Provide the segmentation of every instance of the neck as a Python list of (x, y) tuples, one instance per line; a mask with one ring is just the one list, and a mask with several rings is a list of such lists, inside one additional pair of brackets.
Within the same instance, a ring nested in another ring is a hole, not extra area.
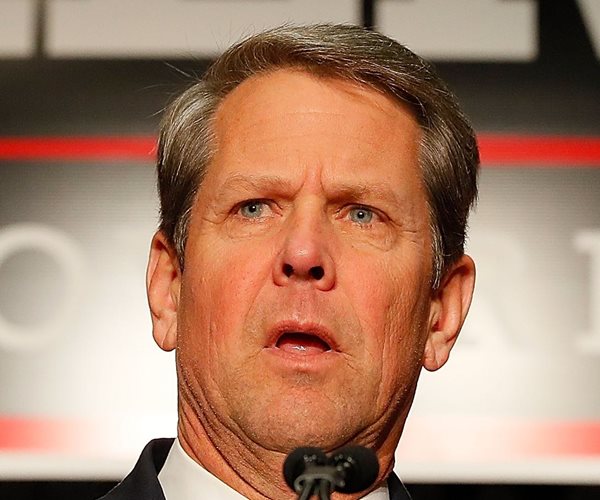
[[(298, 497), (287, 485), (283, 477), (282, 470), (285, 454), (263, 448), (249, 439), (239, 439), (243, 434), (239, 432), (234, 432), (216, 418), (211, 418), (198, 408), (193, 407), (180, 397), (179, 411), (178, 438), (182, 447), (189, 456), (204, 468), (239, 493), (252, 500), (281, 499), (294, 499)], [(394, 462), (394, 453), (401, 431), (393, 428), (384, 443), (368, 443), (372, 447), (376, 446), (380, 467), (380, 473), (371, 491), (383, 485), (392, 470)], [(368, 494), (364, 491), (359, 495), (341, 495), (334, 493), (332, 498), (356, 499)], [(401, 418), (404, 421), (404, 414)]]
[(188, 455), (205, 469), (245, 497), (258, 500), (296, 498), (284, 482), (281, 471), (284, 458), (282, 454), (262, 449), (253, 443), (244, 442), (224, 425), (216, 426), (203, 414), (199, 414), (184, 402), (180, 402), (178, 430), (178, 438), (182, 447)]

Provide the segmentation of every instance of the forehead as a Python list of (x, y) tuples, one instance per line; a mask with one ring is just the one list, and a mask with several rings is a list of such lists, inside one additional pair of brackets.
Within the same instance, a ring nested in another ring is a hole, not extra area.
[(225, 175), (230, 171), (238, 171), (259, 166), (264, 170), (300, 170), (318, 167), (326, 178), (344, 171), (360, 177), (376, 175), (381, 181), (396, 182), (399, 175), (420, 176), (418, 169), (418, 148), (421, 132), (416, 120), (408, 107), (372, 88), (345, 80), (315, 76), (300, 70), (283, 69), (249, 78), (233, 90), (221, 103), (215, 117), (216, 152), (208, 172)]

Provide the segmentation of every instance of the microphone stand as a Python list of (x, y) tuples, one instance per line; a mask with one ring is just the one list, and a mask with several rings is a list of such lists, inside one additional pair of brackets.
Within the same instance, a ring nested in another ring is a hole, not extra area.
[(304, 473), (297, 478), (294, 483), (294, 490), (299, 493), (298, 500), (306, 500), (310, 499), (312, 495), (318, 495), (319, 500), (330, 500), (334, 487), (338, 481), (338, 469), (334, 466), (322, 466), (309, 465)]
[(331, 485), (332, 484), (327, 481), (324, 480), (320, 481), (319, 494), (319, 500), (330, 500), (332, 489)]

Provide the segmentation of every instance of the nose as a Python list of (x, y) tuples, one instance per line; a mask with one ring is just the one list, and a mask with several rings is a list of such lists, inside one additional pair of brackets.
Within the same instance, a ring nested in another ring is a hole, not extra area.
[(335, 284), (335, 263), (331, 252), (332, 248), (331, 236), (326, 227), (327, 222), (316, 216), (302, 218), (296, 217), (290, 221), (288, 226), (285, 230), (281, 249), (275, 261), (273, 273), (275, 285), (284, 286), (294, 283), (309, 283), (317, 289), (323, 291), (331, 290)]

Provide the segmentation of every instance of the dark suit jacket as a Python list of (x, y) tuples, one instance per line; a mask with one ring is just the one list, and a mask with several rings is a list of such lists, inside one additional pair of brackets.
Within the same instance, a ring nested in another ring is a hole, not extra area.
[[(107, 494), (98, 500), (165, 500), (158, 478), (158, 474), (165, 462), (174, 439), (155, 439), (147, 444), (134, 468), (127, 477)], [(408, 493), (396, 475), (392, 474), (388, 479), (388, 484), (391, 500), (410, 500)]]

